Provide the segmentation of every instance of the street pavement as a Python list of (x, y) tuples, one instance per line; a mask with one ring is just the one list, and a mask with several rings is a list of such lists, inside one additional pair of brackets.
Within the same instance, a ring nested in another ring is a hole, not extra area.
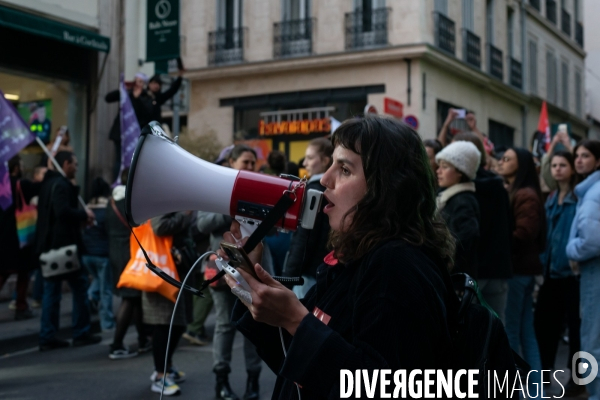
[[(6, 301), (0, 304), (0, 399), (9, 400), (59, 399), (63, 400), (130, 399), (135, 400), (158, 399), (160, 395), (150, 391), (150, 374), (154, 371), (152, 353), (142, 354), (134, 358), (123, 360), (109, 360), (108, 355), (108, 346), (112, 341), (112, 332), (100, 333), (104, 339), (100, 344), (82, 347), (61, 349), (40, 353), (37, 347), (37, 333), (39, 329), (39, 309), (36, 318), (25, 321), (13, 321), (13, 312), (8, 310)], [(214, 375), (212, 371), (212, 345), (200, 347), (191, 345), (183, 337), (172, 359), (178, 369), (186, 373), (186, 381), (181, 384), (182, 393), (178, 398), (191, 399), (214, 399)], [(233, 390), (241, 397), (245, 389), (246, 376), (244, 364), (242, 335), (237, 333), (234, 346), (232, 368), (230, 379)], [(64, 293), (61, 311), (61, 328), (58, 338), (70, 339), (71, 298), (69, 293)], [(270, 399), (276, 377), (263, 363), (263, 371), (260, 378), (261, 399)], [(564, 386), (569, 378), (570, 371), (566, 369), (568, 353), (567, 345), (560, 343), (556, 366), (566, 370), (556, 374)], [(552, 386), (544, 391), (546, 396), (561, 396), (561, 387), (554, 381)], [(137, 334), (131, 326), (125, 341), (135, 349)], [(211, 335), (214, 328), (214, 313), (207, 319), (207, 329)], [(97, 316), (92, 326), (98, 331)], [(585, 394), (575, 399), (581, 400), (587, 398)]]
[[(100, 344), (81, 347), (72, 347), (39, 353), (37, 346), (37, 336), (40, 310), (36, 310), (38, 317), (25, 321), (13, 321), (13, 312), (7, 309), (7, 302), (1, 302), (0, 307), (0, 400), (50, 400), (59, 399), (63, 400), (148, 399), (158, 400), (159, 394), (150, 391), (151, 382), (149, 378), (154, 369), (152, 353), (145, 353), (134, 358), (122, 360), (109, 360), (108, 355), (109, 345), (112, 341), (112, 332), (100, 333), (104, 340)], [(186, 373), (186, 381), (180, 384), (182, 392), (178, 399), (214, 399), (215, 376), (212, 372), (212, 345), (194, 346), (182, 338), (172, 360), (178, 369)], [(245, 391), (246, 375), (244, 363), (242, 335), (238, 333), (235, 340), (230, 380), (233, 390), (241, 397)], [(58, 338), (70, 339), (71, 298), (69, 293), (64, 293), (61, 311), (61, 329)], [(261, 399), (271, 399), (276, 377), (264, 363), (260, 381)], [(125, 342), (135, 349), (137, 338), (135, 328), (131, 325)], [(211, 336), (214, 329), (214, 313), (207, 319), (207, 328)], [(93, 326), (98, 330), (96, 317)]]

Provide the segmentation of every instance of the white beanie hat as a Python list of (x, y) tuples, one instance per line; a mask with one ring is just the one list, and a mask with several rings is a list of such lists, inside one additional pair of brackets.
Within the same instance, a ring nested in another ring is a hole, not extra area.
[(481, 154), (477, 148), (473, 143), (465, 141), (458, 141), (450, 144), (437, 154), (435, 158), (438, 164), (441, 159), (451, 164), (462, 173), (472, 180), (476, 177), (477, 170), (479, 166), (481, 158)]

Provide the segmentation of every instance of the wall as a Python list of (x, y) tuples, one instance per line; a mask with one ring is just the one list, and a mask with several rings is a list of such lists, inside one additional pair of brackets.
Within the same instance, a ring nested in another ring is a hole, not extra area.
[(0, 4), (2, 4), (21, 9), (21, 10), (46, 17), (56, 19), (72, 25), (77, 25), (86, 28), (98, 29), (99, 25), (98, 10), (98, 0), (3, 0)]

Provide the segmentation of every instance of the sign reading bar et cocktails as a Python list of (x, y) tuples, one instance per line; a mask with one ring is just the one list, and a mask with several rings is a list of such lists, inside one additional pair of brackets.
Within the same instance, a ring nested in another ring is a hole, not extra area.
[(323, 118), (308, 120), (287, 121), (275, 122), (271, 122), (259, 121), (259, 134), (262, 136), (296, 134), (303, 134), (307, 135), (311, 133), (331, 133), (331, 121), (329, 117)]
[(179, 0), (147, 0), (147, 20), (146, 61), (151, 61), (171, 59), (177, 59), (180, 55), (180, 4)]
[(259, 132), (259, 136), (290, 135), (307, 135), (313, 133), (331, 133), (331, 124), (330, 113), (336, 110), (334, 107), (315, 107), (317, 108), (296, 109), (265, 112), (260, 113)]

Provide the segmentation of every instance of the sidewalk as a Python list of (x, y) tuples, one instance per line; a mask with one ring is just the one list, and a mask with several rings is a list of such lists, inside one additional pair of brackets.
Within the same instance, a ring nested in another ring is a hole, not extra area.
[[(7, 353), (12, 353), (38, 346), (38, 338), (40, 327), (41, 309), (33, 309), (35, 317), (27, 320), (17, 321), (14, 318), (14, 311), (8, 308), (9, 301), (2, 301), (0, 304), (0, 358)], [(60, 321), (60, 329), (57, 336), (59, 338), (69, 340), (71, 339), (72, 309), (72, 297), (70, 292), (63, 292), (61, 304)], [(98, 315), (92, 315), (92, 333), (100, 332)], [(115, 310), (118, 300), (114, 298)]]

